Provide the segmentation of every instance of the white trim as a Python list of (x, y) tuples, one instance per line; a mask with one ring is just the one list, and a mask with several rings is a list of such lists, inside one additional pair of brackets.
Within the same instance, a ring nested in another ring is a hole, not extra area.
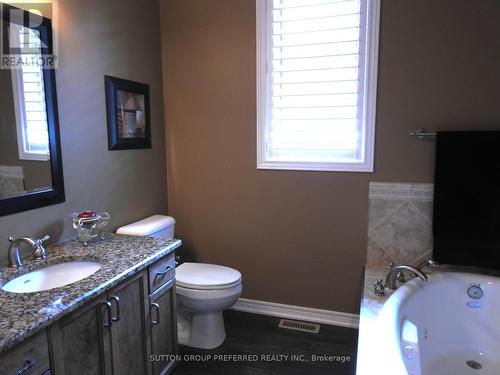
[(26, 156), (24, 150), (25, 128), (25, 120), (23, 107), (24, 99), (24, 94), (22, 78), (22, 73), (21, 69), (11, 69), (12, 84), (14, 105), (16, 122), (16, 128), (18, 148), (19, 158), (21, 160), (30, 160), (25, 158)]
[(325, 324), (331, 325), (358, 329), (359, 325), (359, 315), (341, 312), (319, 309), (297, 306), (248, 299), (240, 298), (232, 308), (233, 310), (271, 316)]
[[(365, 0), (361, 3), (366, 11), (366, 19), (364, 23), (364, 35), (359, 36), (367, 42), (364, 49), (364, 69), (359, 80), (363, 86), (363, 91), (361, 96), (363, 101), (361, 117), (361, 124), (363, 128), (364, 142), (362, 146), (363, 162), (331, 162), (326, 163), (310, 162), (289, 162), (266, 160), (266, 134), (268, 130), (266, 125), (270, 105), (268, 95), (268, 74), (270, 69), (268, 59), (270, 43), (268, 30), (269, 26), (268, 7), (272, 0), (256, 0), (256, 66), (257, 84), (256, 88), (257, 126), (257, 169), (287, 170), (326, 171), (355, 172), (374, 172), (374, 164), (375, 132), (376, 115), (377, 83), (379, 38), (380, 10), (380, 0)], [(368, 81), (364, 77), (369, 77)]]
[(367, 18), (365, 23), (366, 27), (365, 37), (366, 42), (365, 49), (365, 72), (364, 77), (369, 77), (369, 80), (363, 79), (364, 85), (364, 89), (363, 98), (364, 102), (363, 109), (363, 123), (366, 129), (365, 138), (365, 165), (369, 168), (368, 172), (374, 172), (374, 166), (375, 133), (376, 123), (376, 113), (377, 95), (379, 44), (380, 18), (380, 0), (366, 0)]
[(256, 69), (257, 67), (256, 75), (257, 79), (256, 86), (256, 102), (257, 124), (257, 168), (259, 169), (265, 160), (265, 139), (267, 138), (265, 135), (266, 130), (265, 121), (267, 114), (267, 59), (268, 41), (263, 39), (267, 34), (267, 8), (266, 10), (267, 0), (256, 0)]
[[(46, 153), (34, 152), (26, 150), (26, 138), (27, 140), (25, 100), (22, 68), (14, 69), (14, 67), (11, 71), (13, 95), (15, 112), (16, 126), (18, 148), (19, 160), (42, 161), (46, 161), (50, 160), (50, 151)], [(16, 24), (12, 24), (8, 27), (12, 27), (16, 30), (13, 31), (9, 29), (9, 36), (14, 34), (18, 36), (21, 26)]]
[(336, 163), (330, 162), (326, 163), (314, 162), (291, 162), (269, 161), (261, 161), (257, 167), (258, 169), (277, 170), (289, 170), (312, 171), (326, 171), (349, 172), (373, 172), (373, 162), (357, 163)]
[(15, 110), (16, 126), (18, 148), (19, 160), (46, 161), (50, 160), (50, 153), (43, 153), (26, 151), (25, 146), (26, 139), (27, 137), (26, 132), (25, 103), (24, 105), (25, 100), (22, 77), (22, 69), (11, 69), (12, 83), (14, 103)]

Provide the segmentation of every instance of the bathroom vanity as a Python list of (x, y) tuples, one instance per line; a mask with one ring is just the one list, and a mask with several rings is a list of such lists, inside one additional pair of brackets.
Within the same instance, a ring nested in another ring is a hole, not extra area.
[(104, 240), (84, 246), (74, 239), (48, 249), (48, 260), (26, 261), (25, 268), (19, 271), (6, 267), (0, 268), (0, 287), (10, 280), (22, 274), (51, 265), (78, 260), (98, 262), (102, 265), (97, 272), (79, 281), (62, 287), (34, 293), (11, 293), (0, 290), (0, 374), (62, 374), (66, 375), (93, 374), (169, 374), (175, 365), (174, 356), (177, 352), (177, 338), (175, 304), (175, 269), (174, 250), (181, 245), (181, 241), (147, 237), (141, 237), (107, 234)]

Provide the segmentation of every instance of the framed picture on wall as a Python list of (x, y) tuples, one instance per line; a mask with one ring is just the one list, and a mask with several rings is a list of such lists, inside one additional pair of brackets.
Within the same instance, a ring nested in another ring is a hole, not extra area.
[(151, 148), (150, 100), (149, 99), (149, 85), (110, 76), (105, 76), (105, 85), (108, 131), (108, 150), (136, 149)]

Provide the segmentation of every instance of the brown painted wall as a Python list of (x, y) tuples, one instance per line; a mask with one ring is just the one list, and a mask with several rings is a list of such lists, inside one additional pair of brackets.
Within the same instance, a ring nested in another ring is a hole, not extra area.
[(202, 261), (229, 265), (242, 271), (244, 278), (244, 297), (355, 313), (358, 308), (362, 266), (365, 261), (368, 181), (429, 182), (433, 179), (433, 143), (409, 139), (408, 130), (424, 126), (433, 129), (500, 129), (500, 3), (496, 0), (422, 0), (418, 1), (382, 0), (375, 173), (357, 173), (266, 171), (256, 170), (255, 39), (255, 0), (161, 0), (163, 62), (166, 108), (168, 187), (169, 213), (177, 219), (177, 232), (186, 244), (180, 252)]
[[(54, 240), (59, 240), (73, 235), (68, 214), (73, 211), (86, 209), (107, 210), (112, 216), (111, 229), (155, 213), (165, 213), (167, 208), (166, 191), (165, 140), (164, 136), (159, 7), (158, 0), (59, 0), (59, 67), (56, 73), (66, 197), (65, 203), (11, 215), (0, 217), (0, 262), (6, 259), (8, 244), (6, 238), (10, 236), (51, 234)], [(130, 79), (149, 84), (150, 89), (153, 149), (108, 151), (105, 107), (104, 74)]]

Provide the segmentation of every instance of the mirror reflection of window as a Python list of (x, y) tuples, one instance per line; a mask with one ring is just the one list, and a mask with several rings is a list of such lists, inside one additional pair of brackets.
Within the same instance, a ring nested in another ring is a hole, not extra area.
[(42, 66), (36, 62), (41, 56), (41, 43), (38, 31), (17, 25), (11, 24), (10, 37), (17, 38), (14, 44), (21, 53), (24, 61), (28, 62), (28, 64), (22, 64), (16, 69), (11, 69), (12, 75), (13, 93), (16, 116), (19, 157), (20, 160), (33, 160), (46, 161), (50, 159), (47, 117), (46, 112), (44, 87)]
[(0, 69), (0, 200), (23, 196), (27, 194), (51, 190), (53, 186), (50, 158), (48, 127), (48, 120), (43, 66), (38, 62), (41, 57), (41, 48), (40, 31), (14, 24), (2, 24), (2, 32), (8, 36), (10, 54), (15, 57), (19, 63), (9, 69)]

